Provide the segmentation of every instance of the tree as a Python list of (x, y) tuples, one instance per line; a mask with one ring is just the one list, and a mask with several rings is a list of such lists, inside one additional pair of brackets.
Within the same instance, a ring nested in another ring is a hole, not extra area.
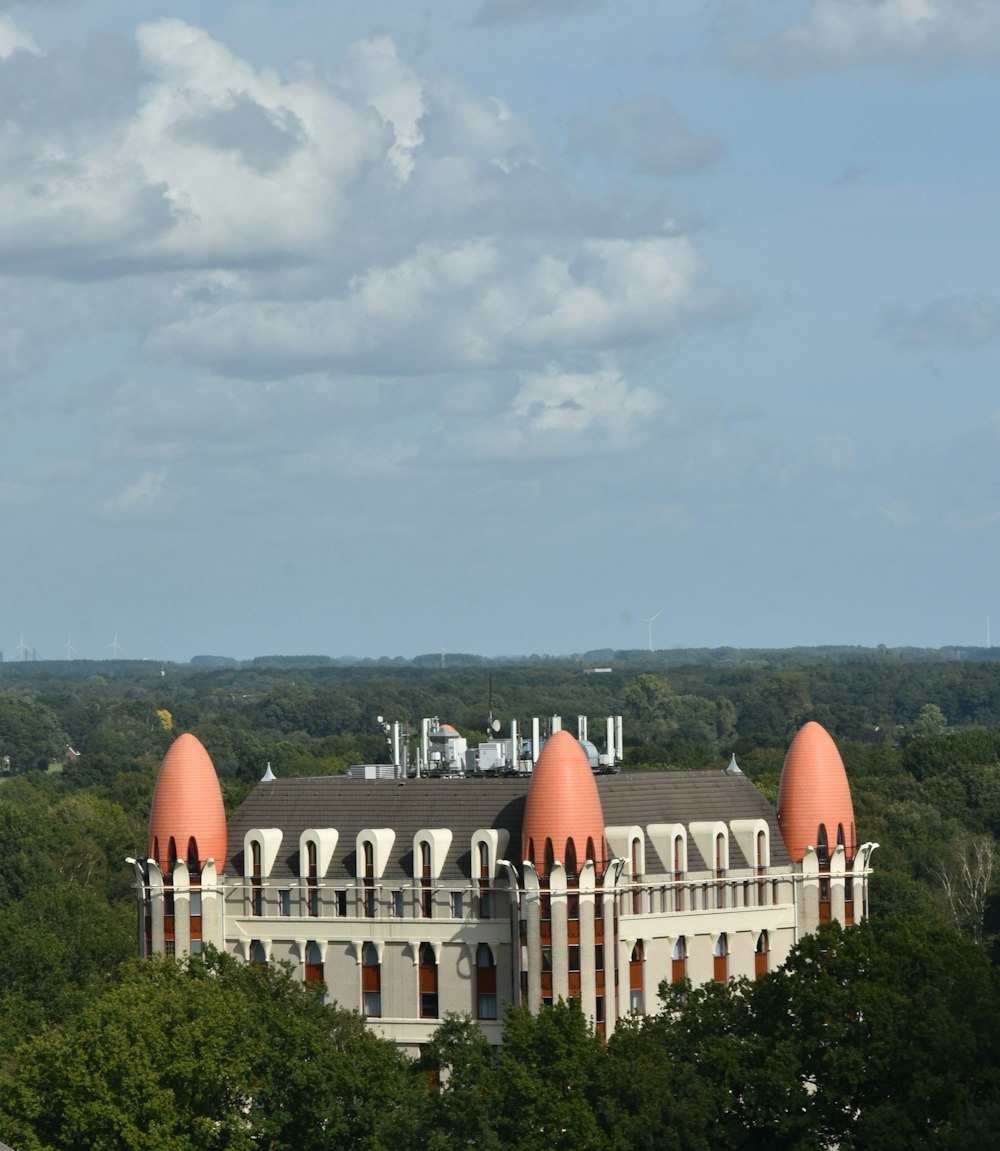
[(525, 1007), (507, 1008), (500, 1062), (500, 1133), (505, 1145), (524, 1151), (593, 1151), (607, 1146), (595, 1110), (600, 1084), (603, 1054), (601, 1041), (575, 1001), (568, 1004), (560, 1001), (533, 1014)]
[(24, 1044), (0, 1073), (0, 1117), (5, 1135), (22, 1151), (129, 1151), (155, 1147), (160, 1151), (337, 1151), (414, 1145), (413, 1096), (404, 1060), (388, 1042), (374, 1038), (357, 1015), (325, 1005), (316, 990), (293, 979), (288, 971), (271, 966), (245, 966), (225, 955), (209, 954), (180, 963), (165, 957), (126, 964), (119, 980), (70, 1022), (49, 1029)]

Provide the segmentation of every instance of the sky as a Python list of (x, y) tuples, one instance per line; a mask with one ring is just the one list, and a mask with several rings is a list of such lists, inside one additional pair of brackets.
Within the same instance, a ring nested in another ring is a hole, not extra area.
[(1000, 172), (1000, 5), (994, 0), (484, 0), (174, 0), (0, 0), (0, 647), (5, 657), (187, 660), (196, 655), (310, 654), (406, 657), (443, 650), (505, 656), (653, 646), (980, 645), (1000, 626)]

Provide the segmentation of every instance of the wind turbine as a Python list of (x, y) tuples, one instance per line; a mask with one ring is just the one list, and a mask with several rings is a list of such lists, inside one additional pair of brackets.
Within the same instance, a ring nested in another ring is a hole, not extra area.
[(642, 621), (648, 625), (648, 650), (653, 652), (653, 633), (652, 624), (662, 614), (663, 610), (662, 608), (651, 617)]
[(64, 647), (67, 661), (72, 660), (74, 655), (76, 654), (76, 650), (72, 644), (70, 635)]
[(116, 630), (113, 642), (109, 646), (112, 652), (112, 659), (117, 660), (121, 654), (121, 649), (118, 643), (118, 633)]
[(15, 651), (18, 652), (23, 660), (26, 658), (27, 651), (29, 650), (26, 644), (25, 644), (22, 631), (19, 644), (16, 646)]

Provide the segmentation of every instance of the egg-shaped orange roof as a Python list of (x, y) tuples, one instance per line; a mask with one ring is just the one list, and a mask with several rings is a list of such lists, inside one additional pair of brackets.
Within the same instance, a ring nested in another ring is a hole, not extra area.
[(797, 862), (801, 861), (808, 847), (819, 847), (823, 828), (830, 855), (840, 841), (844, 844), (849, 861), (855, 855), (856, 843), (853, 803), (846, 772), (840, 755), (831, 737), (820, 724), (810, 721), (799, 730), (788, 749), (781, 776), (777, 809), (779, 825), (790, 857)]
[(175, 740), (164, 757), (154, 791), (150, 821), (149, 856), (165, 870), (171, 867), (174, 859), (192, 861), (196, 858), (199, 871), (208, 859), (214, 859), (220, 872), (224, 866), (227, 853), (227, 823), (220, 786), (212, 761), (203, 745), (194, 735), (185, 732)]
[[(562, 730), (553, 734), (545, 743), (536, 763), (526, 799), (522, 828), (522, 859), (531, 860), (541, 875), (547, 876), (550, 856), (545, 844), (551, 841), (551, 859), (569, 864), (569, 870), (578, 870), (588, 858), (593, 859), (599, 872), (603, 872), (607, 859), (604, 835), (605, 822), (599, 795), (588, 759), (580, 744), (569, 731)], [(571, 868), (574, 858), (578, 867)]]

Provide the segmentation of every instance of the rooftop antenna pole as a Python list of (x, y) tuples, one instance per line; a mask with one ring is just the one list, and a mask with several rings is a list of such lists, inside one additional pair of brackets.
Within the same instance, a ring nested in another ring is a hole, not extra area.
[(652, 624), (662, 613), (663, 609), (661, 608), (653, 616), (648, 619), (642, 620), (647, 624), (648, 630), (648, 649), (651, 653), (653, 650), (653, 633)]

